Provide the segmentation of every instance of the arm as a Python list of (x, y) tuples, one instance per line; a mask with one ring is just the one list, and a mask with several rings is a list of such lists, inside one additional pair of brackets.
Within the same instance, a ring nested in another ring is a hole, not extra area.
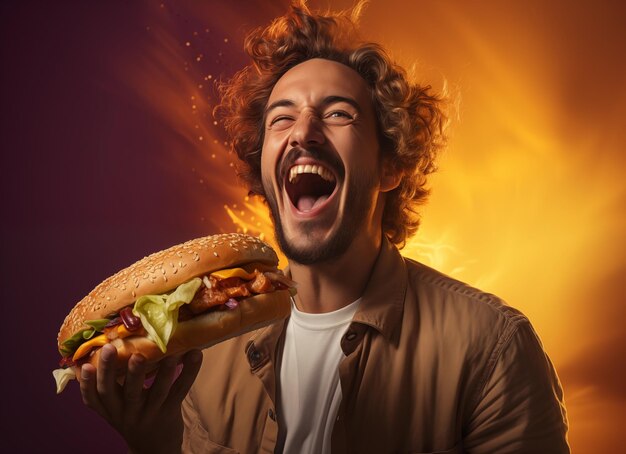
[(514, 328), (511, 335), (504, 339), (500, 339), (488, 365), (487, 372), (464, 434), (464, 448), (470, 453), (570, 453), (566, 438), (567, 428), (567, 421), (561, 386), (553, 366), (529, 322), (525, 320)]
[(117, 384), (115, 366), (117, 351), (112, 345), (108, 344), (103, 347), (97, 371), (91, 364), (84, 364), (81, 370), (80, 385), (83, 402), (101, 416), (121, 434), (132, 453), (180, 453), (183, 433), (183, 422), (181, 412), (181, 403), (196, 377), (203, 357), (199, 351), (191, 351), (183, 357), (183, 370), (180, 376), (174, 380), (178, 357), (168, 357), (161, 361), (154, 383), (149, 389), (144, 389), (145, 371), (145, 360), (141, 355), (133, 354), (130, 359), (124, 386)]

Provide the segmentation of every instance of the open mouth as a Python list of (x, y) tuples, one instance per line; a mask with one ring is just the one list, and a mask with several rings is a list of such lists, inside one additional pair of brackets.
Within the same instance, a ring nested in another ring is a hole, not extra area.
[(335, 175), (324, 166), (317, 164), (308, 164), (304, 165), (294, 165), (289, 169), (285, 183), (285, 188), (292, 204), (299, 211), (304, 213), (309, 212), (322, 205), (333, 193), (337, 185), (337, 181)]

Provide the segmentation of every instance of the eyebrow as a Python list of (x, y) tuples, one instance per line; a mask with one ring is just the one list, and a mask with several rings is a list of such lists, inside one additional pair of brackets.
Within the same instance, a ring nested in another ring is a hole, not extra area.
[[(328, 96), (323, 99), (321, 104), (324, 108), (329, 105), (337, 103), (344, 102), (350, 105), (356, 109), (360, 114), (361, 109), (358, 103), (355, 99), (349, 97), (333, 95), (332, 96)], [(295, 107), (295, 102), (289, 99), (282, 99), (274, 102), (267, 107), (264, 112), (264, 117), (267, 117), (270, 111), (279, 107)]]

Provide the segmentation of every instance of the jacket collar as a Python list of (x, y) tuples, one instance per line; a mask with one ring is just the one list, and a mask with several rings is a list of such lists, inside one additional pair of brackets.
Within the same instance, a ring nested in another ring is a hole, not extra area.
[[(387, 340), (391, 341), (397, 338), (401, 324), (408, 281), (406, 266), (403, 258), (396, 247), (383, 235), (380, 251), (368, 283), (362, 296), (360, 304), (353, 318), (353, 322), (372, 327), (384, 336)], [(269, 326), (258, 332), (250, 340), (258, 345), (268, 346), (275, 346), (286, 325), (286, 321)], [(275, 360), (271, 347), (264, 352), (270, 359)], [(290, 277), (289, 269), (285, 268), (285, 274)]]
[(353, 322), (364, 324), (374, 328), (390, 341), (397, 337), (403, 316), (404, 304), (408, 281), (406, 266), (403, 258), (396, 247), (383, 235), (381, 248), (370, 279), (362, 296), (360, 306), (353, 318)]

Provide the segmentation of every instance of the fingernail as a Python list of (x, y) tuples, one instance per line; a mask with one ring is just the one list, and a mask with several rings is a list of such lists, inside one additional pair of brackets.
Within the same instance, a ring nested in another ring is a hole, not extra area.
[(104, 361), (110, 361), (112, 358), (114, 353), (113, 352), (112, 348), (109, 348), (108, 345), (104, 345), (101, 352), (101, 357), (103, 360)]
[(173, 379), (172, 378), (172, 383), (179, 377), (183, 369), (183, 364), (181, 363), (176, 366), (176, 367)]
[(149, 389), (153, 384), (156, 378), (156, 375), (151, 375), (153, 376), (147, 377), (144, 381), (143, 388), (145, 389)]
[(139, 354), (134, 354), (134, 362), (138, 365), (143, 365), (145, 361), (145, 357), (143, 355)]
[(81, 378), (84, 379), (89, 379), (91, 374), (90, 373), (86, 368), (84, 365), (81, 369)]

